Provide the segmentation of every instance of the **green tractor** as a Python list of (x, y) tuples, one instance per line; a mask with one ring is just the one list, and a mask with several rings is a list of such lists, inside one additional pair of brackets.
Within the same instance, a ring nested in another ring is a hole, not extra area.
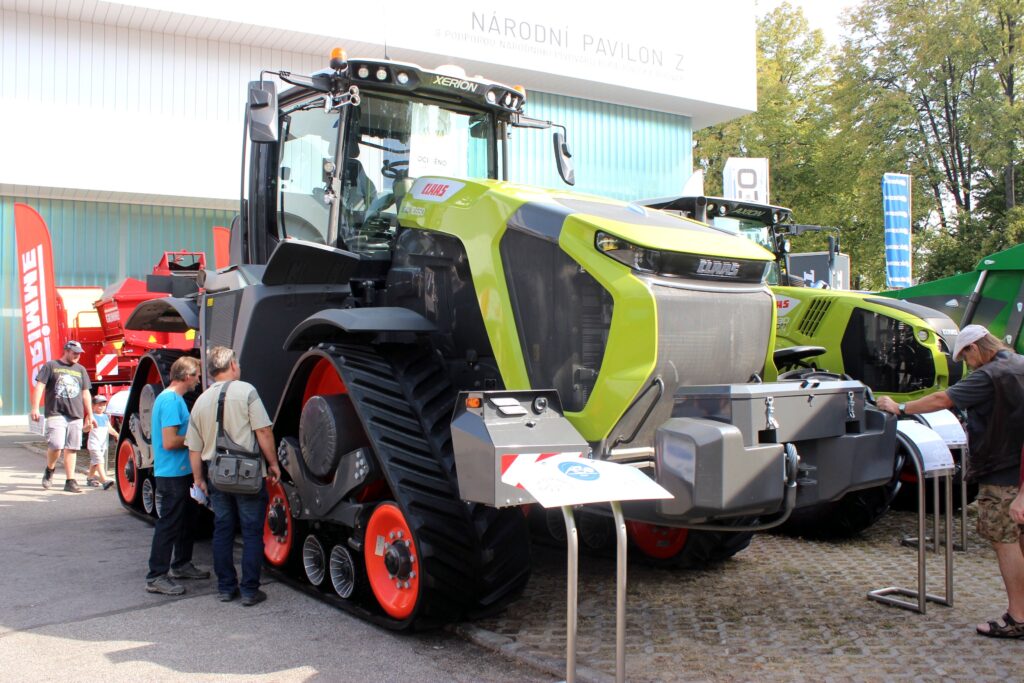
[[(896, 292), (887, 295), (806, 285), (803, 276), (790, 272), (790, 238), (810, 232), (838, 231), (834, 228), (797, 224), (788, 208), (739, 200), (700, 196), (646, 200), (642, 204), (702, 221), (754, 241), (775, 253), (775, 264), (768, 278), (776, 297), (777, 315), (775, 362), (780, 374), (768, 379), (817, 376), (823, 371), (853, 378), (867, 384), (874, 393), (891, 396), (898, 402), (909, 401), (947, 388), (962, 376), (963, 364), (952, 361), (951, 354), (959, 328), (949, 316), (919, 303), (892, 299)], [(854, 493), (846, 499), (830, 504), (833, 514), (817, 518), (809, 512), (797, 512), (788, 527), (809, 536), (842, 536), (856, 531), (886, 507), (898, 493), (900, 483), (911, 484), (899, 498), (908, 503), (917, 478), (911, 468), (905, 467), (887, 486)], [(839, 239), (830, 235), (828, 255), (832, 260), (838, 252)]]
[[(197, 356), (214, 344), (230, 346), (273, 414), (283, 479), (271, 487), (265, 534), (265, 557), (337, 605), (392, 629), (418, 628), (499, 609), (521, 592), (529, 576), (530, 538), (522, 507), (535, 501), (511, 474), (547, 457), (573, 458), (566, 470), (585, 474), (589, 458), (638, 468), (670, 491), (673, 499), (624, 504), (632, 542), (651, 561), (675, 565), (725, 558), (742, 547), (752, 531), (781, 523), (795, 510), (883, 484), (892, 477), (896, 421), (866, 403), (864, 384), (838, 378), (770, 383), (777, 308), (765, 278), (774, 259), (770, 252), (698, 222), (603, 198), (507, 183), (509, 130), (551, 128), (553, 124), (523, 115), (524, 93), (478, 77), (385, 60), (337, 58), (328, 70), (309, 76), (271, 71), (292, 87), (281, 93), (268, 81), (250, 83), (246, 120), (245, 179), (240, 215), (232, 225), (232, 266), (204, 274), (197, 294), (150, 301), (136, 308), (126, 326), (135, 329), (195, 332)], [(126, 410), (132, 425), (147, 420), (147, 396), (166, 379), (167, 359), (155, 351), (139, 365)], [(145, 478), (146, 431), (126, 428), (119, 437), (119, 478)], [(555, 162), (567, 183), (574, 178), (564, 132), (553, 133)]]

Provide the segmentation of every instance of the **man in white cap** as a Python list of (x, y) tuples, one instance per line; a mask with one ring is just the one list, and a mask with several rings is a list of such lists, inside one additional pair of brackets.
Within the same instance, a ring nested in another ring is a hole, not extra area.
[(902, 404), (897, 404), (888, 396), (879, 397), (877, 406), (881, 409), (901, 416), (954, 408), (966, 411), (969, 448), (969, 456), (964, 466), (964, 479), (979, 484), (978, 503), (978, 533), (994, 546), (1008, 598), (1008, 609), (1002, 617), (977, 626), (978, 634), (1000, 638), (1024, 638), (1024, 555), (1019, 544), (1020, 532), (1009, 508), (1019, 493), (1021, 453), (1024, 439), (1024, 356), (1014, 353), (984, 327), (971, 324), (960, 331), (953, 348), (953, 361), (965, 361), (972, 372), (948, 389)]
[(87, 371), (78, 361), (83, 351), (82, 345), (72, 340), (64, 344), (62, 357), (45, 363), (38, 372), (35, 379), (36, 383), (32, 394), (30, 418), (34, 421), (40, 420), (39, 405), (45, 394), (45, 432), (48, 446), (47, 463), (42, 479), (42, 488), (50, 489), (56, 461), (63, 453), (66, 477), (64, 492), (80, 493), (81, 489), (74, 476), (77, 451), (81, 446), (84, 421), (88, 421), (91, 427), (97, 427), (92, 414), (91, 383)]

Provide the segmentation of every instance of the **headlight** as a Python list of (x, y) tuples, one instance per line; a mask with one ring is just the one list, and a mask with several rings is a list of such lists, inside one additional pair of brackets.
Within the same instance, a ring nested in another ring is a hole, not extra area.
[(763, 283), (772, 265), (770, 261), (723, 258), (652, 249), (638, 246), (614, 235), (597, 231), (595, 238), (596, 249), (633, 270), (661, 276), (750, 283)]
[(659, 252), (639, 247), (617, 237), (603, 232), (598, 232), (595, 239), (595, 244), (598, 250), (632, 269), (640, 270), (645, 272), (658, 273)]

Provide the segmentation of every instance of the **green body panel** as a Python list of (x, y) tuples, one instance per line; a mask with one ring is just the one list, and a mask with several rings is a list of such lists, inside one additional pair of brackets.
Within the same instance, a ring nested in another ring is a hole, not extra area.
[[(595, 249), (595, 234), (601, 230), (647, 248), (712, 256), (772, 261), (772, 254), (749, 241), (710, 231), (703, 225), (679, 217), (679, 227), (644, 225), (638, 213), (638, 223), (611, 219), (568, 208), (558, 200), (591, 202), (621, 209), (623, 203), (605, 198), (529, 187), (493, 180), (470, 181), (438, 178), (442, 182), (456, 182), (464, 186), (444, 202), (429, 201), (407, 194), (398, 216), (403, 226), (444, 233), (458, 238), (465, 246), (484, 324), (504, 383), (507, 389), (546, 389), (551, 387), (531, 387), (502, 264), (500, 244), (509, 220), (524, 204), (547, 204), (567, 215), (558, 234), (558, 244), (611, 294), (613, 301), (612, 319), (600, 372), (593, 391), (583, 411), (565, 413), (582, 436), (593, 443), (605, 439), (639, 393), (653, 371), (658, 355), (658, 324), (656, 299), (643, 281), (634, 276), (630, 268)], [(766, 351), (766, 365), (770, 365), (770, 344)]]
[[(771, 288), (776, 296), (777, 319), (776, 332), (777, 349), (795, 346), (821, 346), (827, 351), (809, 361), (822, 370), (841, 373), (845, 372), (841, 346), (853, 312), (860, 309), (897, 319), (911, 327), (919, 343), (931, 352), (935, 368), (935, 383), (928, 388), (906, 393), (884, 392), (899, 402), (909, 401), (949, 387), (949, 370), (935, 330), (918, 316), (868, 301), (877, 294), (842, 290), (776, 286)], [(804, 319), (814, 301), (831, 300), (827, 311), (816, 324)], [(923, 331), (927, 335), (923, 341), (917, 335)]]
[[(881, 292), (880, 296), (895, 298), (931, 307), (944, 313), (962, 327), (968, 324), (980, 324), (989, 329), (992, 334), (1005, 340), (1008, 336), (1012, 338), (1016, 352), (1024, 352), (1024, 338), (1022, 340), (1020, 314), (1014, 316), (1017, 303), (1024, 300), (1024, 244), (984, 257), (974, 271), (936, 280), (900, 290)], [(986, 273), (980, 299), (971, 320), (966, 321), (962, 318), (968, 307), (968, 301), (982, 273)]]

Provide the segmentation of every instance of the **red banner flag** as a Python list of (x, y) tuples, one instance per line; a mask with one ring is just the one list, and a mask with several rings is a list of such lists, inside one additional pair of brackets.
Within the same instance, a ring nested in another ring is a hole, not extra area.
[(214, 260), (216, 269), (224, 268), (230, 265), (230, 229), (222, 226), (213, 226), (214, 246)]
[(19, 273), (26, 367), (30, 389), (34, 385), (37, 372), (45, 362), (61, 354), (58, 316), (51, 241), (45, 222), (35, 209), (17, 202), (14, 207), (16, 242), (16, 251)]

